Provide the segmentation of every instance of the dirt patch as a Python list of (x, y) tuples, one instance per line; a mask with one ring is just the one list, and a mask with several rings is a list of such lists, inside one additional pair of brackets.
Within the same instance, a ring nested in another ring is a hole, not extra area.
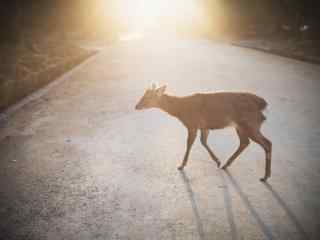
[(0, 112), (12, 104), (31, 93), (35, 90), (47, 84), (89, 57), (95, 53), (94, 51), (83, 49), (70, 42), (55, 40), (41, 40), (43, 41), (38, 41), (15, 43), (8, 43), (0, 45), (0, 50), (3, 57), (0, 60)]

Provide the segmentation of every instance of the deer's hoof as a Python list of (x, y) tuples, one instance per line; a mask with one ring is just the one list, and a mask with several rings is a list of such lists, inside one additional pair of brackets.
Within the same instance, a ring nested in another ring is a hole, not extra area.
[(184, 168), (183, 164), (181, 167), (180, 165), (177, 169), (181, 171), (181, 170), (185, 169)]
[(221, 167), (221, 169), (226, 170), (228, 166), (226, 165), (225, 165)]
[(271, 172), (267, 172), (263, 178), (260, 178), (260, 181), (264, 182), (268, 181), (266, 180), (271, 177)]
[(262, 182), (266, 182), (268, 178), (269, 177), (262, 177), (264, 178), (260, 178), (261, 183)]

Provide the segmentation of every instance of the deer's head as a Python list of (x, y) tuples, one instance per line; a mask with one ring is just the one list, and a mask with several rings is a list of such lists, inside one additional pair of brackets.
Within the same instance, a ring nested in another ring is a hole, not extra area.
[(165, 85), (158, 88), (157, 89), (155, 84), (153, 84), (151, 88), (147, 89), (142, 97), (137, 104), (135, 108), (137, 110), (147, 109), (150, 108), (157, 107), (162, 96), (165, 91), (166, 87)]

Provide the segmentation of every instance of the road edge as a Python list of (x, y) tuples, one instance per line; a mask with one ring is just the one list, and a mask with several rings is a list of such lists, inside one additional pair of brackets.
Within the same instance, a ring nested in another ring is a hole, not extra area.
[(229, 43), (233, 46), (245, 48), (250, 49), (261, 52), (267, 53), (269, 54), (287, 58), (295, 60), (312, 64), (316, 65), (320, 65), (320, 61), (315, 59), (310, 58), (284, 52), (276, 50), (277, 49), (266, 49), (262, 47), (259, 47), (253, 46), (249, 44), (243, 44), (235, 42), (231, 42)]
[(26, 96), (22, 98), (2, 111), (0, 111), (0, 122), (6, 121), (9, 117), (20, 109), (27, 104), (39, 98), (44, 95), (57, 86), (68, 80), (69, 76), (70, 76), (85, 65), (92, 61), (96, 56), (99, 52), (100, 51), (94, 51), (86, 58), (81, 61), (77, 64), (76, 64), (58, 77), (47, 84), (35, 90)]

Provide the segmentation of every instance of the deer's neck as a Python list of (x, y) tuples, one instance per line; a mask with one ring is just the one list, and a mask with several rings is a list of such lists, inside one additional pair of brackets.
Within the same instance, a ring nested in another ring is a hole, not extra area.
[(175, 117), (179, 117), (179, 110), (181, 110), (181, 107), (178, 106), (181, 104), (179, 104), (181, 100), (180, 99), (179, 97), (167, 95), (165, 93), (161, 98), (159, 102), (159, 108), (171, 115)]

